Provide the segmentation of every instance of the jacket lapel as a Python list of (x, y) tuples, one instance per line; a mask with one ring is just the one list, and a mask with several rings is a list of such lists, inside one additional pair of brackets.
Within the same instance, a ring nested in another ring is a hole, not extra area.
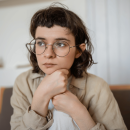
[(83, 77), (81, 78), (76, 78), (73, 76), (70, 84), (70, 88), (69, 86), (71, 92), (78, 97), (78, 99), (82, 102), (84, 97), (86, 93), (86, 88), (87, 76), (83, 71)]

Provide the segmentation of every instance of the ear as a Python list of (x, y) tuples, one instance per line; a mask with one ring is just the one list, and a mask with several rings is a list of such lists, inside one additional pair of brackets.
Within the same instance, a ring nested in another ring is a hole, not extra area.
[(81, 48), (82, 52), (80, 52), (77, 50), (76, 51), (75, 58), (79, 58), (80, 57), (82, 53), (83, 52), (84, 52), (86, 48), (86, 44), (84, 43), (82, 43), (82, 45), (81, 43), (79, 47)]

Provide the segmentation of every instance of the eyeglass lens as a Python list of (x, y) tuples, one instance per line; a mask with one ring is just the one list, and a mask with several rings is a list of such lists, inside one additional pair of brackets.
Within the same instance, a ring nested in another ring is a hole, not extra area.
[[(56, 55), (60, 56), (64, 56), (68, 54), (69, 52), (69, 44), (67, 42), (63, 41), (58, 41), (54, 43), (53, 46), (53, 50)], [(28, 47), (33, 53), (38, 54), (42, 54), (45, 50), (47, 46), (45, 42), (44, 41), (40, 39), (35, 39), (37, 40), (34, 39), (31, 43), (29, 47)]]

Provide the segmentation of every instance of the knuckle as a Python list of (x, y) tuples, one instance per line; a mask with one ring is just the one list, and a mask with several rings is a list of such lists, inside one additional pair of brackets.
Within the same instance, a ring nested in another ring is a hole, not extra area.
[(64, 93), (66, 90), (64, 87), (61, 92)]
[(65, 84), (62, 88), (62, 92), (65, 92), (66, 90)]
[(67, 84), (63, 81), (62, 83), (63, 87)]
[(63, 76), (62, 79), (64, 81), (67, 79)]

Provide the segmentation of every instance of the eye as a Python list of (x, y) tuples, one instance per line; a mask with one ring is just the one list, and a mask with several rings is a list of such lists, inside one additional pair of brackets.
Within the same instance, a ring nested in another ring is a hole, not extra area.
[(59, 42), (55, 43), (55, 46), (58, 47), (63, 47), (67, 46), (67, 43)]
[(36, 41), (36, 44), (40, 47), (45, 46), (45, 43), (42, 41)]

